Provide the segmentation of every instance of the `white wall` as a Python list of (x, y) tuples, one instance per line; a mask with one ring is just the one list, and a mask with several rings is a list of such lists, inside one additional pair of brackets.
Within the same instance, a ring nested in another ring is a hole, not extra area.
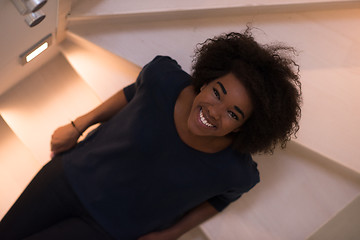
[[(34, 27), (30, 28), (26, 23), (23, 16), (17, 11), (11, 0), (0, 0), (0, 30), (1, 34), (0, 41), (0, 51), (1, 55), (0, 62), (0, 94), (2, 94), (35, 70), (45, 63), (57, 53), (51, 47), (47, 50), (47, 53), (40, 56), (24, 66), (22, 66), (19, 60), (19, 56), (47, 35), (51, 33), (54, 35), (57, 23), (57, 12), (58, 0), (52, 0), (47, 2), (41, 10), (46, 13), (46, 17), (41, 23)], [(55, 38), (53, 38), (53, 42), (55, 42)]]

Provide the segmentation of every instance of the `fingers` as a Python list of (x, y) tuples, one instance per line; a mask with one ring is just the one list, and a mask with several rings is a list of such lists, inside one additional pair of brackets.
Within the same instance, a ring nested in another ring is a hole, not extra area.
[(78, 137), (78, 133), (74, 130), (72, 126), (68, 124), (69, 125), (62, 126), (55, 130), (51, 137), (50, 146), (51, 151), (55, 154), (65, 151), (71, 148), (76, 145)]
[(51, 142), (51, 146), (50, 147), (52, 152), (54, 152), (54, 154), (59, 154), (57, 153), (63, 152), (75, 146), (77, 142), (75, 141), (67, 141), (65, 142)]

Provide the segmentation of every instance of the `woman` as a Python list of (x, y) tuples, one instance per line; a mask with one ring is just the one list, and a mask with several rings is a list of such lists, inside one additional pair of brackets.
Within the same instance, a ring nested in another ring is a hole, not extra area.
[[(123, 89), (92, 111), (57, 129), (52, 136), (51, 148), (55, 156), (38, 174), (0, 223), (0, 239), (158, 239), (176, 239), (184, 233), (222, 210), (259, 182), (257, 167), (250, 154), (257, 153), (271, 153), (278, 144), (283, 147), (299, 129), (301, 90), (295, 63), (287, 54), (295, 53), (292, 48), (279, 45), (259, 45), (252, 36), (249, 28), (243, 33), (229, 33), (208, 40), (202, 43), (195, 54), (192, 77), (184, 72), (174, 59), (158, 56), (144, 67), (135, 83)], [(104, 123), (82, 142), (77, 143), (79, 136), (90, 126), (99, 122)]]

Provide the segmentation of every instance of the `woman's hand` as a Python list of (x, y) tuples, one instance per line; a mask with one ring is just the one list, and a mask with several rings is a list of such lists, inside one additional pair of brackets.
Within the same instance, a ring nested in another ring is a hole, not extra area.
[(52, 136), (51, 143), (51, 147), (52, 155), (68, 150), (76, 145), (77, 141), (80, 136), (80, 132), (84, 132), (86, 129), (94, 124), (107, 121), (119, 111), (127, 104), (127, 100), (124, 91), (120, 90), (115, 94), (107, 100), (91, 111), (79, 117), (74, 120), (76, 127), (76, 129), (70, 124), (65, 125), (55, 130)]
[(67, 150), (73, 147), (77, 144), (77, 141), (80, 136), (80, 133), (76, 130), (72, 124), (68, 124), (63, 126), (62, 126), (55, 130), (52, 136), (51, 143), (51, 147), (52, 155), (55, 155), (59, 153)]

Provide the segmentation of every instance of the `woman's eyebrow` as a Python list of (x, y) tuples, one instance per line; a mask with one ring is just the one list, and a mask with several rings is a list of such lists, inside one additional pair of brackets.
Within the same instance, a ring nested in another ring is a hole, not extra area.
[(217, 83), (221, 88), (222, 91), (226, 96), (227, 92), (225, 88), (222, 83), (218, 81)]
[(242, 116), (244, 120), (245, 118), (244, 112), (239, 108), (240, 107), (234, 106), (234, 107), (236, 111), (238, 111)]
[[(226, 96), (227, 92), (224, 86), (221, 82), (217, 81), (217, 83), (220, 87), (222, 91)], [(245, 115), (243, 111), (237, 106), (235, 105), (234, 107), (236, 111), (240, 113), (243, 118), (244, 119), (245, 119)]]

